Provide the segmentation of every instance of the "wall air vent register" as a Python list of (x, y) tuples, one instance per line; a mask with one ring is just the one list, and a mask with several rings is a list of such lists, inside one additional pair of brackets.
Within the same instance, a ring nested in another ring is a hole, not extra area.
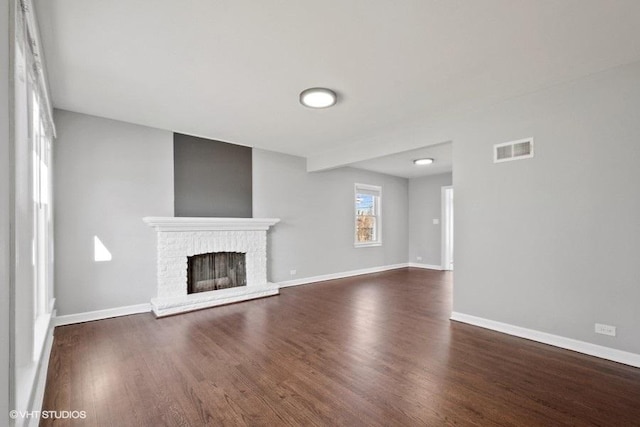
[(494, 163), (531, 158), (534, 156), (534, 142), (533, 137), (494, 145)]

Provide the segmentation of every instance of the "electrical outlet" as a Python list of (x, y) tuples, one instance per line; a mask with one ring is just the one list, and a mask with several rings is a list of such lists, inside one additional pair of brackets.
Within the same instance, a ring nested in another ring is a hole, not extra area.
[(418, 261), (422, 261), (422, 257), (421, 256), (417, 256), (416, 259)]
[(290, 274), (291, 276), (295, 276), (297, 274), (297, 270), (296, 269), (292, 269), (291, 271), (290, 269)]
[(603, 324), (596, 323), (595, 326), (595, 333), (607, 335), (612, 336), (616, 336), (616, 327), (614, 326)]
[(434, 225), (438, 225), (440, 222), (441, 221), (437, 218), (435, 218), (434, 220), (433, 218), (433, 223)]

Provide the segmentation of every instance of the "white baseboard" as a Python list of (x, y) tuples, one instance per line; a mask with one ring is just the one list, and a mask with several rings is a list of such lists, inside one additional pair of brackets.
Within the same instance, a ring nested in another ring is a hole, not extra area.
[(640, 354), (628, 352), (586, 342), (551, 334), (508, 324), (466, 314), (457, 312), (453, 312), (450, 319), (511, 335), (554, 346), (617, 362), (636, 367), (640, 367)]
[[(297, 279), (275, 283), (279, 288), (302, 285), (317, 282), (332, 280), (374, 273), (409, 267), (414, 267), (441, 270), (440, 266), (425, 264), (403, 263), (367, 268), (342, 272)], [(54, 317), (54, 326), (61, 326), (115, 317), (148, 312), (152, 310), (151, 304), (141, 304), (94, 311)]]
[(302, 285), (317, 282), (332, 280), (368, 274), (403, 268), (409, 267), (409, 263), (400, 263), (391, 265), (368, 268), (348, 271), (323, 275), (309, 277), (279, 282), (275, 283), (281, 288)]
[(430, 264), (418, 263), (411, 262), (407, 265), (410, 267), (426, 269), (437, 270), (441, 271), (443, 266)]
[(60, 326), (91, 321), (134, 314), (149, 312), (151, 311), (151, 303), (144, 303), (146, 304), (141, 304), (114, 308), (80, 313), (68, 315), (58, 316), (55, 319), (55, 326)]

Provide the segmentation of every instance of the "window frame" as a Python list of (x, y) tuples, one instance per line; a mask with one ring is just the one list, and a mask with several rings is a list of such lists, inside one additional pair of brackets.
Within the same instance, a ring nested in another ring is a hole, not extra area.
[[(374, 247), (382, 246), (382, 188), (383, 187), (369, 184), (354, 183), (353, 208), (354, 228), (353, 235), (355, 248)], [(376, 239), (375, 241), (361, 242), (358, 241), (358, 224), (357, 201), (357, 195), (359, 194), (359, 190), (362, 191), (362, 190), (374, 193), (376, 198), (374, 204), (375, 232)]]

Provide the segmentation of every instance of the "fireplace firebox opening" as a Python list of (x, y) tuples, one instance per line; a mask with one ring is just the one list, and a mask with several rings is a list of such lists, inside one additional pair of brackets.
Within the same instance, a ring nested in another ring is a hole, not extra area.
[(218, 290), (242, 286), (246, 286), (246, 274), (245, 253), (235, 252), (215, 252), (211, 253), (199, 254), (187, 257), (187, 292), (188, 294)]

